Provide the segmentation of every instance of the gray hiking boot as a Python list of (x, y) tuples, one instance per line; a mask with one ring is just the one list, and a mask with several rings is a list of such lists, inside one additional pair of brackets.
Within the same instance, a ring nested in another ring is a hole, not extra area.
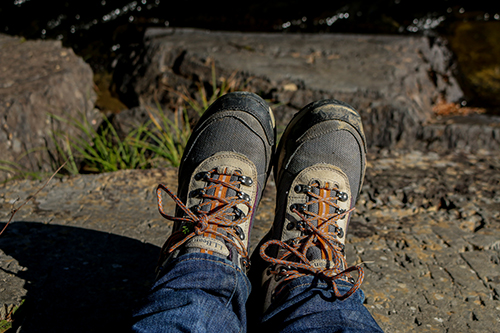
[[(172, 260), (183, 254), (197, 252), (212, 254), (229, 260), (245, 271), (249, 266), (248, 249), (249, 235), (255, 211), (259, 202), (270, 171), (275, 142), (275, 127), (272, 111), (262, 98), (254, 94), (246, 92), (235, 92), (222, 96), (210, 106), (201, 118), (192, 133), (184, 152), (179, 170), (177, 197), (163, 185), (159, 185), (157, 191), (160, 212), (165, 218), (175, 221), (172, 234), (166, 242), (161, 251), (158, 270), (160, 270)], [(161, 194), (163, 190), (177, 202), (176, 217), (167, 215), (163, 210)]]
[[(308, 105), (295, 115), (282, 136), (277, 152), (277, 159), (274, 170), (277, 187), (277, 201), (275, 219), (272, 229), (263, 241), (259, 253), (262, 258), (259, 269), (262, 274), (262, 294), (265, 311), (287, 283), (293, 279), (307, 275), (313, 275), (324, 281), (331, 283), (338, 298), (346, 298), (356, 291), (363, 279), (363, 270), (357, 266), (347, 268), (344, 251), (345, 239), (350, 216), (362, 186), (366, 162), (366, 145), (360, 116), (350, 105), (334, 100), (322, 100)], [(338, 278), (353, 283), (351, 290), (345, 294), (340, 294), (335, 283)], [(358, 278), (355, 282), (350, 275), (350, 271), (358, 271)]]

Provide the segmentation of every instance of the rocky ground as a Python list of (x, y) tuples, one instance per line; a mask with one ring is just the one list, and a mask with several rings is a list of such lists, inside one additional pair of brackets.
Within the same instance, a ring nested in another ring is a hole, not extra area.
[(442, 155), (415, 152), (375, 158), (371, 161), (366, 183), (358, 207), (358, 217), (351, 226), (351, 260), (373, 262), (366, 265), (368, 277), (364, 287), (368, 295), (366, 304), (383, 328), (391, 332), (424, 331), (471, 332), (495, 332), (500, 319), (499, 296), (500, 252), (500, 209), (498, 194), (500, 180), (498, 155), (461, 153)]
[[(364, 262), (366, 276), (363, 289), (367, 296), (365, 304), (386, 332), (432, 331), (455, 332), (495, 332), (500, 322), (500, 205), (498, 197), (500, 189), (500, 161), (497, 155), (482, 151), (475, 154), (461, 152), (445, 155), (415, 151), (405, 153), (384, 151), (370, 153), (365, 184), (350, 226), (347, 253), (349, 264)], [(171, 228), (171, 222), (162, 219), (157, 212), (154, 190), (158, 183), (163, 182), (176, 189), (176, 169), (125, 171), (95, 176), (85, 175), (52, 181), (37, 197), (20, 211), (1, 239), (1, 303), (12, 304), (26, 297), (22, 327), (25, 332), (42, 331), (105, 331), (124, 327), (129, 312), (139, 297), (145, 293), (153, 278), (153, 271), (159, 249)], [(0, 219), (7, 222), (12, 207), (29, 197), (44, 183), (29, 181), (10, 182), (0, 189)], [(251, 239), (254, 246), (271, 226), (274, 208), (275, 188), (271, 178), (258, 212)], [(173, 202), (167, 201), (167, 211), (174, 211)]]
[[(237, 70), (236, 57), (246, 66), (241, 77), (253, 77), (255, 86), (274, 104), (279, 128), (309, 99), (341, 96), (360, 110), (370, 144), (366, 179), (349, 228), (347, 243), (348, 264), (363, 263), (366, 274), (362, 288), (366, 295), (365, 305), (386, 332), (496, 332), (500, 322), (500, 129), (498, 117), (483, 115), (442, 115), (433, 113), (432, 106), (439, 98), (459, 96), (461, 90), (451, 81), (440, 80), (450, 74), (444, 50), (421, 39), (356, 36), (326, 36), (329, 45), (319, 38), (271, 37), (206, 34), (187, 37), (189, 31), (179, 35), (169, 30), (149, 34), (151, 42), (142, 55), (130, 57), (129, 62), (137, 65), (121, 78), (121, 90), (136, 99), (137, 108), (144, 108), (154, 95), (165, 105), (169, 104), (168, 88), (191, 80), (210, 80), (210, 62), (230, 64), (228, 71)], [(146, 293), (154, 277), (153, 272), (160, 247), (171, 230), (172, 223), (162, 219), (157, 211), (155, 189), (158, 183), (165, 183), (175, 191), (177, 169), (135, 170), (96, 175), (83, 175), (54, 179), (31, 201), (19, 211), (0, 238), (0, 316), (4, 317), (25, 298), (14, 324), (24, 332), (60, 332), (117, 331), (126, 327), (129, 313), (139, 298)], [(44, 183), (40, 181), (18, 180), (0, 185), (0, 229), (9, 221), (12, 209), (31, 197)], [(276, 191), (271, 177), (259, 208), (251, 238), (254, 247), (272, 224)], [(353, 69), (351, 78), (347, 74), (354, 64), (366, 64), (363, 70)], [(166, 201), (166, 211), (174, 211), (173, 202)], [(270, 60), (279, 70), (271, 72)], [(339, 84), (347, 75), (349, 85)], [(384, 63), (374, 67), (375, 59)], [(258, 45), (274, 45), (271, 49)], [(120, 59), (118, 67), (127, 63)]]

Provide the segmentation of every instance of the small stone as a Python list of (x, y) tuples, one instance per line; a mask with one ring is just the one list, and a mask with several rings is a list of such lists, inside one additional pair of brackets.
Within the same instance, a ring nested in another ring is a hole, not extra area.
[(460, 228), (468, 231), (475, 232), (482, 228), (484, 226), (484, 222), (481, 216), (476, 214), (471, 216), (464, 221), (460, 223)]
[(293, 83), (288, 83), (290, 84), (285, 84), (283, 87), (284, 90), (287, 91), (297, 91), (298, 89), (297, 85)]

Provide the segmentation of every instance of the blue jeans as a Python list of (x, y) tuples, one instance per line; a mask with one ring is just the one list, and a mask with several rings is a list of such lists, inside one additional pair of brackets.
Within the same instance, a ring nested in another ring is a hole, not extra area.
[[(153, 286), (150, 293), (139, 308), (135, 311), (133, 329), (136, 332), (214, 332), (218, 333), (247, 331), (247, 318), (246, 303), (251, 291), (251, 284), (246, 275), (229, 261), (215, 256), (199, 253), (193, 253), (181, 256), (168, 265)], [(348, 298), (342, 301), (335, 298), (330, 287), (310, 275), (291, 281), (280, 295), (285, 295), (276, 300), (264, 316), (257, 321), (258, 331), (273, 332), (383, 332), (363, 304), (364, 294), (360, 289)], [(350, 289), (348, 282), (337, 282), (339, 291), (343, 293)]]

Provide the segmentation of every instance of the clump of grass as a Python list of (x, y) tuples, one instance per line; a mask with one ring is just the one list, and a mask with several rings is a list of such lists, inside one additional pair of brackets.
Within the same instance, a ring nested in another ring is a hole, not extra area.
[(174, 116), (174, 120), (169, 119), (158, 103), (156, 109), (148, 109), (150, 121), (150, 125), (145, 133), (148, 140), (136, 141), (137, 145), (145, 148), (153, 154), (152, 163), (153, 166), (160, 166), (165, 163), (172, 166), (177, 167), (180, 165), (181, 158), (188, 140), (192, 132), (189, 118), (186, 109), (181, 107), (175, 110)]
[(146, 137), (147, 124), (138, 127), (122, 139), (118, 134), (114, 127), (107, 117), (103, 117), (103, 123), (96, 131), (83, 113), (80, 119), (72, 118), (68, 120), (55, 115), (51, 115), (53, 118), (66, 123), (77, 130), (80, 135), (70, 135), (65, 132), (52, 132), (52, 138), (55, 146), (58, 165), (62, 161), (69, 161), (65, 167), (65, 171), (70, 174), (111, 172), (124, 169), (144, 169), (150, 167), (150, 154), (147, 154), (147, 147), (136, 144)]
[(22, 179), (26, 179), (41, 180), (45, 174), (42, 172), (33, 171), (18, 163), (6, 160), (0, 160), (0, 171), (7, 173), (7, 179), (2, 182), (3, 183), (11, 180)]

